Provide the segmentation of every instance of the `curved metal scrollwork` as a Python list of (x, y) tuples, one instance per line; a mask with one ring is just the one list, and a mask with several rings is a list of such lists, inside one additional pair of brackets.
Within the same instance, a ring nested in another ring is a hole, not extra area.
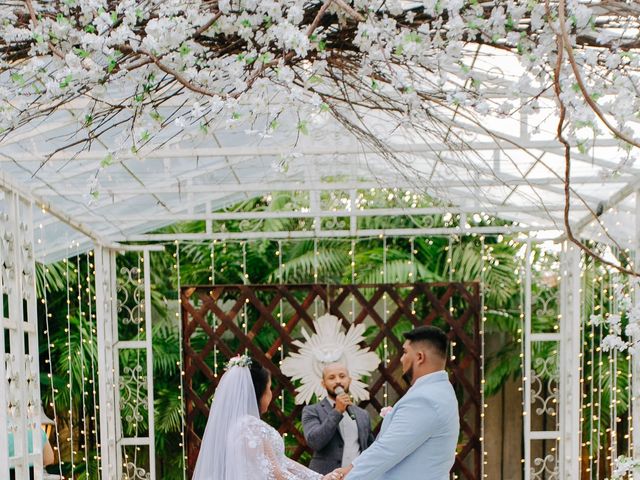
[[(20, 245), (21, 249), (22, 262), (21, 267), (22, 267), (23, 285), (30, 285), (34, 281), (35, 273), (35, 264), (34, 259), (33, 246), (29, 239), (28, 230), (29, 232), (29, 226), (25, 223), (21, 223), (20, 228), (23, 232), (24, 238)], [(30, 288), (24, 288), (22, 292), (26, 300), (31, 300), (34, 293)]]
[(123, 473), (123, 480), (147, 480), (151, 478), (151, 475), (143, 468), (137, 467), (133, 462), (128, 462), (125, 466), (125, 470)]
[(14, 365), (15, 359), (15, 355), (10, 353), (5, 353), (6, 370), (5, 372), (8, 389), (7, 395), (8, 409), (8, 420), (10, 427), (15, 425), (15, 420), (19, 412), (19, 389), (17, 383), (17, 373)]
[(535, 315), (538, 317), (546, 317), (552, 315), (556, 315), (556, 307), (555, 302), (557, 299), (557, 293), (546, 290), (543, 290), (537, 294), (533, 296), (532, 301), (532, 305), (536, 305)]
[(327, 219), (324, 225), (325, 229), (333, 230), (344, 229), (347, 227), (346, 221), (345, 221), (343, 217), (342, 219), (338, 217), (333, 217)]
[(549, 454), (542, 458), (535, 458), (533, 461), (533, 466), (530, 471), (532, 480), (558, 480), (558, 466), (554, 455)]
[(128, 422), (140, 422), (144, 420), (141, 410), (146, 406), (146, 391), (147, 377), (143, 373), (143, 367), (139, 364), (132, 368), (126, 366), (123, 371), (124, 375), (120, 377), (121, 402), (121, 406), (128, 407), (125, 411), (127, 411), (125, 418)]
[(120, 272), (125, 277), (118, 285), (118, 314), (125, 313), (122, 319), (122, 324), (133, 324), (138, 325), (144, 322), (144, 301), (143, 297), (144, 291), (144, 284), (140, 281), (141, 273), (139, 267), (126, 268), (128, 267), (121, 267)]
[[(536, 358), (534, 361), (534, 368), (531, 373), (532, 377), (531, 382), (531, 405), (541, 404), (536, 409), (536, 414), (541, 415), (546, 414), (555, 416), (557, 412), (556, 410), (559, 397), (559, 391), (558, 387), (559, 377), (559, 373), (556, 367), (555, 358), (551, 357), (547, 358)], [(543, 387), (546, 381), (546, 390), (543, 392)]]
[(550, 378), (553, 380), (557, 381), (559, 377), (559, 373), (557, 367), (557, 358), (553, 357), (544, 357), (546, 358), (539, 357), (535, 358), (533, 364), (535, 371), (539, 376), (544, 377)]
[(418, 216), (410, 215), (409, 217), (413, 225), (418, 228), (431, 228), (436, 226), (436, 217), (433, 215)]
[(253, 232), (261, 230), (265, 223), (265, 219), (245, 219), (240, 221), (239, 226), (241, 231), (249, 231)]
[(30, 354), (26, 354), (25, 357), (25, 379), (27, 391), (27, 408), (26, 410), (27, 420), (29, 428), (36, 428), (40, 421), (40, 406), (39, 385), (37, 381), (36, 366), (37, 358)]

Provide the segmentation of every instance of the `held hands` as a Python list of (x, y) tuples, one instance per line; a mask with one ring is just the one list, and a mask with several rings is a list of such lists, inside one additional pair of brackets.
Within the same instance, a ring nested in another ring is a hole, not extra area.
[(348, 406), (353, 405), (353, 403), (350, 397), (347, 393), (342, 393), (336, 397), (335, 408), (338, 412), (343, 413), (345, 412)]
[(322, 480), (343, 480), (350, 471), (352, 468), (351, 464), (349, 467), (341, 468), (339, 468), (328, 474), (323, 477), (322, 476)]

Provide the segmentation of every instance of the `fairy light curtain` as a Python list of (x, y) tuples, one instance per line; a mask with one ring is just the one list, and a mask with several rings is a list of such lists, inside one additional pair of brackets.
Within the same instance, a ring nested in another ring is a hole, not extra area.
[[(633, 443), (635, 417), (632, 407), (636, 385), (635, 364), (638, 313), (636, 307), (638, 284), (587, 258), (579, 257), (573, 265), (575, 287), (568, 287), (566, 273), (569, 264), (560, 262), (561, 256), (541, 253), (534, 241), (523, 241), (518, 245), (529, 252), (519, 256), (521, 326), (518, 341), (522, 349), (524, 417), (530, 417), (529, 451), (523, 457), (530, 467), (524, 471), (528, 479), (549, 478), (559, 475), (562, 445), (557, 440), (564, 401), (561, 397), (562, 368), (563, 321), (577, 312), (580, 322), (577, 371), (580, 391), (577, 400), (579, 446), (576, 458), (584, 478), (623, 478), (637, 467)], [(108, 478), (109, 440), (109, 431), (117, 432), (124, 422), (107, 418), (129, 384), (126, 377), (137, 377), (137, 383), (129, 391), (131, 418), (136, 421), (134, 410), (148, 404), (146, 393), (153, 378), (148, 375), (149, 358), (138, 345), (149, 345), (146, 299), (134, 290), (145, 290), (145, 267), (149, 261), (144, 252), (137, 253), (126, 271), (121, 271), (132, 290), (128, 293), (142, 309), (132, 316), (122, 314), (128, 304), (122, 291), (107, 301), (103, 287), (92, 292), (93, 284), (102, 287), (115, 279), (113, 270), (105, 277), (105, 251), (78, 255), (78, 244), (68, 245), (70, 258), (63, 263), (66, 284), (67, 326), (63, 341), (69, 353), (64, 359), (66, 364), (82, 349), (95, 349), (100, 340), (105, 345), (105, 332), (97, 318), (106, 314), (95, 306), (103, 302), (115, 311), (120, 308), (120, 320), (130, 317), (135, 320), (118, 326), (118, 335), (128, 332), (131, 337), (121, 338), (127, 347), (117, 355), (134, 358), (134, 370), (120, 370), (112, 379), (104, 374), (105, 361), (100, 350), (77, 363), (77, 375), (71, 376), (63, 389), (51, 386), (46, 406), (58, 422), (65, 417), (72, 430), (79, 432), (59, 445), (60, 429), (56, 432), (55, 452), (59, 470), (79, 473), (88, 469), (95, 472), (98, 478)], [(242, 284), (248, 286), (259, 274), (250, 270), (247, 259), (255, 252), (258, 242), (209, 242), (210, 257), (207, 278), (215, 287), (222, 288), (228, 270), (236, 269)], [(363, 276), (389, 282), (403, 280), (396, 267), (398, 259), (389, 250), (396, 237), (379, 237), (381, 263), (376, 271), (367, 270), (367, 258), (362, 256), (363, 245), (354, 239), (345, 240), (347, 279), (356, 284)], [(115, 450), (127, 466), (123, 473), (131, 477), (150, 474), (148, 441), (127, 440), (121, 429), (120, 444)], [(435, 240), (443, 241), (448, 278), (454, 281), (467, 274), (459, 265), (469, 239), (459, 236)], [(474, 247), (482, 260), (478, 276), (483, 286), (495, 263), (493, 239), (477, 236)], [(296, 242), (272, 241), (278, 265), (272, 278), (281, 284), (292, 272), (286, 254)], [(318, 260), (323, 251), (323, 242), (314, 241), (308, 270), (313, 288), (320, 290), (326, 285), (322, 266)], [(410, 267), (406, 278), (410, 283), (420, 278), (415, 238), (404, 238), (402, 243), (405, 254), (400, 260)], [(484, 445), (487, 399), (480, 398), (481, 478), (488, 478), (485, 466), (493, 460)], [(354, 289), (347, 293), (342, 305), (342, 316), (349, 321), (357, 320), (363, 311)], [(274, 311), (278, 325), (286, 331), (295, 309), (282, 297), (277, 300)], [(254, 320), (251, 300), (240, 303), (240, 332), (249, 334)], [(78, 405), (70, 411), (53, 410), (56, 395), (76, 395)], [(385, 325), (394, 313), (387, 291), (380, 298), (378, 314)], [(295, 395), (283, 388), (277, 394), (275, 404), (282, 415), (287, 412)], [(312, 318), (335, 305), (315, 296), (309, 305)], [(180, 282), (182, 268), (186, 262), (183, 250), (189, 242), (175, 245), (175, 267)], [(578, 309), (570, 312), (561, 288), (580, 293)], [(219, 263), (217, 253), (238, 249), (239, 264)], [(226, 357), (216, 342), (213, 352), (215, 359), (212, 366), (217, 376)], [(390, 384), (383, 380), (378, 403), (382, 406), (392, 402)], [(379, 345), (384, 364), (389, 364), (391, 343), (388, 338)], [(481, 289), (481, 335), (486, 320), (487, 296)], [(288, 350), (279, 344), (271, 356), (278, 366)], [(602, 254), (627, 259), (628, 253), (601, 246)], [(47, 352), (44, 375), (55, 375), (57, 367)], [(137, 424), (136, 439), (148, 434), (149, 420)], [(118, 389), (98, 395), (98, 385), (110, 383), (120, 385)], [(45, 319), (49, 319), (49, 299), (46, 294), (40, 300)], [(187, 443), (183, 441), (179, 445), (184, 452), (183, 478), (186, 478)], [(456, 360), (462, 346), (452, 343), (451, 362)], [(208, 319), (218, 330), (223, 323), (218, 314)], [(188, 417), (183, 411), (181, 439), (187, 431)], [(105, 353), (115, 358), (113, 336)], [(50, 348), (54, 346), (49, 327), (44, 328)], [(176, 395), (178, 402), (186, 398), (182, 384)], [(412, 313), (420, 306), (414, 297), (409, 304)], [(180, 360), (177, 365), (182, 381), (186, 371)], [(105, 397), (106, 413), (96, 407)], [(556, 437), (552, 438), (536, 432), (552, 432)], [(449, 302), (446, 308), (451, 312), (457, 308)], [(291, 447), (296, 443), (293, 437), (287, 441)], [(42, 241), (36, 228), (36, 241)], [(484, 366), (480, 375), (484, 383)]]
[[(185, 286), (183, 277), (180, 303), (183, 314), (187, 455), (191, 467), (197, 455), (198, 431), (203, 428), (220, 369), (231, 356), (248, 351), (271, 369), (276, 382), (270, 417), (285, 436), (290, 455), (297, 459), (304, 450), (304, 440), (291, 422), (300, 416), (300, 407), (294, 406), (295, 388), (280, 372), (280, 363), (290, 350), (292, 341), (300, 337), (299, 325), (313, 329), (312, 320), (328, 311), (342, 319), (345, 328), (352, 322), (375, 321), (376, 327), (368, 334), (382, 361), (377, 372), (370, 380), (372, 394), (370, 402), (375, 411), (395, 402), (403, 390), (398, 379), (400, 342), (395, 335), (426, 318), (428, 322), (452, 319), (446, 329), (453, 328), (451, 335), (457, 338), (465, 330), (475, 342), (480, 342), (481, 302), (477, 302), (477, 326), (474, 322), (473, 303), (467, 305), (458, 295), (467, 288), (457, 284), (438, 284), (428, 293), (429, 286), (414, 282), (415, 239), (383, 237), (370, 239), (380, 263), (374, 266), (363, 257), (361, 261), (364, 268), (357, 272), (358, 252), (365, 248), (354, 240), (334, 241), (328, 247), (318, 240), (308, 242), (308, 255), (289, 258), (289, 254), (304, 242), (226, 242), (210, 245), (213, 271), (204, 278), (216, 283), (208, 287)], [(467, 386), (474, 385), (473, 392), (465, 390), (463, 406), (465, 447), (461, 451), (455, 468), (460, 478), (482, 478), (482, 386), (481, 346), (458, 340), (453, 342), (452, 367), (464, 361), (467, 369), (454, 368), (454, 378)], [(245, 259), (260, 249), (274, 253), (278, 266), (271, 275), (276, 285), (255, 286), (244, 282), (254, 279)], [(347, 278), (353, 281), (378, 279), (379, 284), (327, 285), (326, 264), (319, 261), (320, 255), (345, 249)], [(310, 283), (299, 285), (277, 284), (282, 280), (290, 282), (294, 278), (307, 278)], [(392, 261), (388, 257), (390, 243), (395, 243)], [(239, 258), (239, 264), (225, 264), (228, 260)], [(475, 298), (472, 288), (464, 298)], [(384, 284), (388, 282), (401, 281), (400, 285)], [(437, 307), (442, 298), (445, 306)], [(403, 252), (399, 260), (395, 252)], [(425, 311), (428, 302), (433, 306)], [(226, 250), (227, 255), (216, 254)], [(371, 255), (371, 250), (361, 254)]]
[[(585, 478), (632, 478), (639, 473), (640, 463), (633, 457), (637, 452), (634, 447), (634, 419), (638, 414), (633, 408), (638, 381), (635, 366), (640, 361), (638, 340), (640, 331), (640, 310), (637, 297), (639, 281), (622, 275), (618, 272), (590, 258), (583, 258), (583, 302), (582, 369), (581, 388), (582, 392), (581, 415), (582, 420), (581, 469)], [(634, 257), (625, 252), (609, 247), (594, 245), (601, 253), (622, 259), (632, 266)]]

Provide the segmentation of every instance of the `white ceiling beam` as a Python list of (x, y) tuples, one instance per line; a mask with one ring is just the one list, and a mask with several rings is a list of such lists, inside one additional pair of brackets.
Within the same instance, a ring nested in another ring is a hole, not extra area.
[[(518, 176), (501, 172), (497, 172), (490, 166), (488, 161), (484, 167), (480, 164), (475, 164), (448, 157), (440, 160), (445, 164), (453, 164), (465, 170), (464, 174), (468, 176), (472, 173), (481, 174), (492, 179), (497, 179), (500, 184), (496, 186), (503, 186), (507, 188), (516, 188), (520, 186), (532, 186), (538, 189), (558, 194), (564, 194), (564, 185), (559, 175), (549, 177), (542, 179), (528, 179)], [(580, 196), (583, 200), (598, 201), (599, 199), (591, 195), (580, 192)], [(471, 179), (467, 182), (462, 181), (466, 188), (473, 187), (479, 180)], [(562, 183), (556, 184), (561, 186), (557, 186), (551, 185), (554, 179)], [(494, 202), (499, 205), (502, 202), (498, 199)], [(468, 192), (463, 192), (462, 195), (468, 195)], [(534, 184), (532, 181), (542, 180)], [(544, 202), (541, 197), (540, 203)], [(452, 189), (457, 187), (449, 187)]]
[[(13, 144), (20, 143), (33, 138), (37, 138), (40, 142), (43, 140), (42, 135), (52, 131), (72, 125), (75, 122), (71, 120), (67, 122), (58, 121), (60, 122), (52, 122), (50, 121), (44, 122), (40, 125), (26, 132), (19, 132), (11, 135), (0, 141), (0, 148), (5, 148)], [(0, 162), (5, 161), (9, 161), (9, 159), (4, 158), (0, 152)]]
[[(195, 203), (188, 202), (193, 206), (202, 205), (206, 200), (219, 199), (224, 199), (224, 193), (268, 192), (280, 190), (345, 190), (379, 188), (385, 186), (389, 188), (395, 187), (416, 190), (416, 185), (401, 177), (398, 182), (385, 185), (380, 182), (343, 182), (331, 183), (319, 182), (308, 185), (296, 182), (290, 182), (274, 184), (261, 183), (257, 184), (204, 186), (191, 187), (187, 192), (181, 186), (181, 190), (185, 195), (204, 194), (209, 194), (214, 190), (216, 197), (199, 198)], [(541, 188), (561, 193), (561, 189), (548, 185), (548, 179), (541, 179), (529, 181), (510, 176), (502, 176), (504, 178), (488, 180), (479, 180), (486, 186), (491, 185), (509, 187), (516, 185), (527, 185), (539, 183)], [(535, 210), (531, 210), (531, 214), (537, 215), (544, 220), (548, 220), (548, 214), (542, 207)], [(97, 214), (93, 221), (103, 222), (104, 214), (99, 207), (93, 207)], [(453, 182), (448, 182), (444, 184), (427, 186), (432, 189), (453, 188)], [(128, 190), (120, 193), (161, 193), (161, 191), (150, 191), (141, 187), (144, 191)], [(573, 179), (577, 181), (583, 180), (588, 183), (600, 183), (600, 181), (590, 177)], [(77, 211), (72, 217), (80, 216), (83, 220), (90, 216)], [(176, 187), (167, 186), (166, 194), (177, 191)], [(171, 221), (164, 218), (164, 214), (169, 212), (158, 212), (159, 220)], [(145, 215), (146, 221), (157, 215)], [(465, 188), (470, 187), (463, 182), (457, 183)], [(497, 205), (493, 208), (500, 213), (501, 206)], [(455, 160), (450, 160), (449, 163), (460, 163)], [(132, 200), (133, 196), (122, 201)], [(121, 219), (119, 218), (117, 223), (122, 224)], [(108, 188), (105, 195), (109, 195)], [(180, 207), (186, 206), (183, 202)], [(184, 211), (181, 207), (179, 211)], [(104, 206), (108, 208), (109, 204)], [(498, 198), (495, 203), (499, 202)]]
[[(330, 145), (320, 145), (296, 147), (287, 146), (267, 147), (253, 146), (159, 149), (137, 155), (130, 152), (118, 153), (117, 158), (121, 161), (133, 159), (159, 159), (197, 157), (275, 156), (295, 154), (306, 156), (341, 155), (375, 154), (380, 152), (370, 147), (355, 143), (340, 146), (334, 142)], [(542, 140), (521, 139), (519, 137), (498, 133), (495, 141), (472, 141), (465, 145), (448, 144), (442, 142), (427, 144), (422, 143), (406, 144), (387, 144), (389, 151), (396, 153), (427, 153), (457, 151), (493, 151), (498, 146), (506, 150), (539, 150), (561, 152), (563, 147), (554, 139)], [(48, 162), (86, 161), (91, 160), (102, 160), (109, 152), (105, 150), (91, 150), (72, 155), (67, 152), (61, 152), (52, 157)], [(11, 159), (0, 157), (0, 163), (11, 161), (42, 161), (41, 153), (33, 154), (25, 152), (12, 155)], [(612, 139), (600, 139), (595, 142), (595, 147), (617, 147), (620, 143)], [(475, 133), (489, 136), (486, 132), (475, 126)], [(590, 161), (591, 156), (582, 156)]]
[[(454, 214), (485, 214), (495, 216), (503, 214), (525, 213), (529, 215), (539, 214), (553, 211), (558, 212), (563, 210), (564, 205), (555, 205), (546, 209), (510, 206), (504, 207), (490, 206), (486, 208), (480, 207), (455, 207), (397, 208), (385, 208), (321, 211), (316, 212), (308, 211), (272, 211), (238, 212), (191, 213), (159, 214), (157, 220), (166, 220), (171, 222), (194, 221), (219, 221), (281, 219), (292, 219), (350, 217), (401, 216), (416, 216)], [(118, 223), (138, 223), (153, 220), (156, 215), (118, 215)], [(78, 216), (78, 220), (89, 221), (95, 221), (96, 217), (87, 214)], [(578, 210), (584, 210), (584, 207)]]
[[(124, 193), (131, 194), (145, 194), (164, 193), (161, 191), (157, 191), (156, 188), (165, 186), (169, 188), (169, 193), (174, 193), (186, 191), (182, 188), (187, 186), (187, 182), (196, 178), (223, 170), (242, 165), (252, 160), (252, 158), (248, 158), (234, 159), (229, 163), (222, 160), (214, 164), (204, 167), (195, 168), (178, 173), (167, 172), (167, 177), (159, 182), (155, 182), (143, 185), (131, 186), (131, 191)], [(75, 170), (68, 175), (63, 175), (51, 178), (47, 177), (47, 183), (51, 184), (57, 182), (67, 182), (75, 177), (81, 177), (80, 182), (81, 187), (74, 190), (67, 185), (64, 186), (65, 192), (71, 195), (86, 195), (88, 191), (86, 187), (86, 174), (97, 170), (97, 165), (85, 165), (83, 168)], [(46, 184), (33, 188), (33, 191), (39, 194), (46, 195), (50, 194), (51, 190)], [(111, 169), (119, 167), (124, 161), (119, 160), (109, 167)], [(103, 194), (111, 194), (111, 190), (104, 190)], [(109, 170), (105, 170), (104, 174), (109, 176)], [(171, 162), (171, 158), (167, 158), (162, 161), (167, 161)], [(196, 157), (192, 160), (196, 163)], [(164, 171), (164, 166), (161, 167)]]
[[(289, 182), (274, 184), (248, 184), (240, 185), (232, 184), (213, 186), (205, 186), (187, 191), (181, 190), (186, 195), (217, 193), (212, 197), (200, 198), (193, 202), (181, 202), (179, 211), (183, 212), (188, 209), (203, 205), (206, 201), (223, 200), (228, 192), (232, 194), (251, 192), (256, 195), (277, 191), (296, 190), (300, 191), (339, 190), (347, 191), (361, 189), (382, 188), (386, 186), (376, 182), (347, 182), (327, 183), (319, 182), (308, 185), (297, 182)], [(503, 206), (498, 198), (494, 201), (487, 199), (493, 204), (471, 209), (475, 213), (484, 210), (494, 210), (498, 216), (502, 213), (516, 213), (524, 208), (507, 204)], [(552, 209), (559, 211), (564, 207), (560, 205), (528, 208), (527, 212), (546, 222), (549, 220), (549, 213)], [(104, 215), (108, 215), (99, 206), (94, 208), (95, 216), (80, 212), (74, 213), (74, 218), (78, 216), (86, 221), (102, 222)], [(175, 219), (176, 222), (188, 217), (174, 216), (170, 212), (161, 211), (154, 213), (147, 213), (144, 217), (146, 221), (157, 217), (158, 221)], [(508, 187), (530, 184), (521, 179), (505, 178), (493, 186)], [(405, 179), (401, 179), (401, 183), (385, 185), (389, 188), (397, 188), (416, 191), (416, 185), (409, 183)], [(541, 188), (552, 191), (557, 194), (563, 193), (561, 187), (554, 187), (546, 184), (547, 180), (539, 182)], [(447, 189), (449, 193), (454, 192), (452, 182), (445, 185), (427, 186), (427, 190)], [(126, 222), (120, 214), (116, 221), (123, 229), (135, 225), (122, 225)], [(203, 212), (204, 217), (194, 214), (201, 219), (209, 219), (213, 220), (213, 216), (208, 216)], [(584, 211), (585, 207), (581, 206), (573, 208), (579, 211)], [(469, 192), (455, 192), (455, 196), (460, 196)], [(286, 212), (283, 217), (276, 218), (292, 217)], [(227, 202), (223, 202), (227, 205), (231, 203), (231, 199)], [(592, 176), (585, 179), (592, 181)], [(168, 192), (175, 192), (174, 188)], [(470, 187), (463, 184), (464, 188)], [(105, 208), (110, 206), (106, 203)]]
[(65, 212), (59, 209), (48, 201), (39, 196), (34, 194), (26, 189), (17, 182), (6, 172), (0, 170), (0, 187), (15, 193), (27, 201), (34, 204), (34, 206), (51, 215), (72, 228), (93, 240), (96, 244), (108, 247), (114, 245), (88, 226), (78, 221), (70, 216)]
[[(49, 242), (45, 244), (40, 244), (36, 245), (35, 251), (36, 261), (47, 264), (58, 261), (64, 258), (69, 258), (69, 255), (83, 254), (96, 247), (92, 240), (82, 236), (81, 240), (75, 239), (76, 243), (72, 253), (70, 253), (66, 242)], [(152, 251), (162, 251), (166, 248), (160, 244), (141, 244), (137, 243), (132, 245), (119, 243), (106, 246), (115, 250), (120, 253), (130, 251), (139, 251), (143, 250)]]
[[(554, 186), (561, 187), (564, 183), (558, 178), (548, 178), (520, 179), (513, 176), (504, 174), (494, 179), (471, 180), (467, 182), (459, 180), (447, 180), (421, 184), (421, 179), (410, 182), (405, 178), (391, 179), (387, 177), (379, 182), (325, 182), (319, 181), (311, 183), (305, 182), (289, 182), (229, 184), (195, 184), (178, 186), (177, 182), (161, 185), (137, 186), (124, 186), (104, 187), (100, 194), (107, 196), (180, 193), (185, 194), (196, 194), (209, 193), (213, 190), (217, 192), (235, 193), (244, 192), (257, 194), (281, 191), (327, 191), (336, 190), (394, 188), (413, 190), (422, 190), (447, 188), (498, 187), (527, 186), (548, 188)], [(577, 189), (581, 185), (623, 184), (631, 180), (632, 176), (616, 177), (606, 179), (590, 176), (583, 176), (572, 179), (572, 183)], [(86, 185), (81, 189), (72, 189), (67, 186), (64, 193), (69, 196), (83, 196), (87, 194)], [(34, 190), (44, 197), (58, 195), (47, 187), (42, 186)], [(181, 176), (180, 182), (186, 181), (186, 177)], [(212, 169), (205, 173), (210, 173), (218, 169)]]
[[(439, 120), (452, 128), (460, 129), (464, 127), (464, 131), (492, 138), (489, 142), (483, 142), (495, 145), (493, 149), (497, 146), (506, 151), (515, 151), (524, 150), (533, 158), (538, 156), (528, 150), (539, 150), (564, 157), (565, 150), (563, 145), (559, 143), (555, 137), (555, 131), (549, 133), (549, 139), (541, 140), (531, 140), (529, 136), (525, 137), (519, 136), (512, 135), (501, 131), (488, 132), (489, 128), (483, 128), (467, 120), (464, 124), (452, 121), (449, 117), (438, 117)], [(571, 159), (621, 172), (629, 173), (635, 175), (640, 175), (640, 169), (627, 166), (621, 166), (617, 163), (592, 155), (582, 154), (578, 152), (572, 152)], [(619, 147), (620, 141), (610, 138), (597, 138), (588, 145), (593, 148), (606, 148)], [(481, 150), (472, 147), (476, 142), (471, 140), (468, 144), (468, 150)], [(449, 148), (450, 152), (456, 149)], [(578, 145), (572, 145), (575, 149)]]
[(390, 229), (372, 229), (358, 230), (354, 233), (349, 230), (311, 231), (249, 232), (195, 233), (169, 234), (145, 234), (133, 235), (117, 238), (121, 242), (133, 241), (158, 242), (230, 240), (274, 239), (331, 238), (365, 238), (385, 236), (430, 236), (483, 234), (481, 235), (527, 233), (534, 231), (558, 231), (555, 227), (486, 226), (488, 227), (452, 228), (422, 228)]

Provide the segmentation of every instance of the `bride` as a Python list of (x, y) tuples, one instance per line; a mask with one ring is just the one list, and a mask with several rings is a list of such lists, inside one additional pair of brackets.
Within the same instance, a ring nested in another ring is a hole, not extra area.
[(260, 414), (266, 412), (272, 398), (270, 372), (246, 356), (231, 359), (226, 372), (222, 377), (216, 391), (192, 480), (340, 480), (343, 474), (336, 472), (323, 476), (286, 457), (283, 440), (276, 430), (260, 419)]

